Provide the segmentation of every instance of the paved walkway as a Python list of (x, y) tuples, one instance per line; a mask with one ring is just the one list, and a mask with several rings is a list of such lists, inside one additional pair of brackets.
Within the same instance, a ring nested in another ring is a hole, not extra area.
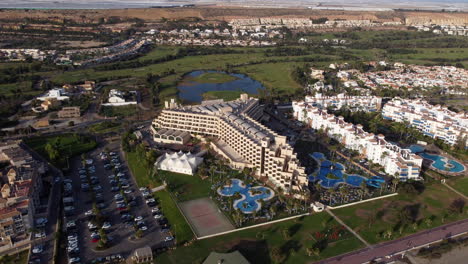
[(334, 219), (346, 228), (355, 236), (368, 247), (372, 247), (372, 245), (370, 244), (365, 240), (357, 233), (351, 228), (348, 226), (339, 218), (333, 213), (331, 211), (329, 208), (326, 208), (326, 212), (330, 214)]
[(449, 189), (461, 196), (466, 200), (468, 200), (468, 197), (458, 191), (446, 183), (444, 182), (442, 183)]
[(381, 243), (376, 245), (372, 248), (366, 248), (317, 262), (320, 264), (340, 264), (344, 263), (349, 264), (354, 264), (365, 263), (375, 259), (384, 258), (387, 256), (397, 255), (407, 251), (425, 246), (429, 244), (441, 241), (448, 238), (468, 233), (468, 218), (460, 221), (441, 226), (414, 234), (406, 237), (391, 241)]

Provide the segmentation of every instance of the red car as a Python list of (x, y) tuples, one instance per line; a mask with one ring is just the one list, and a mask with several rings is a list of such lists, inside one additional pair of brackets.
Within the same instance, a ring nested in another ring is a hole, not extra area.
[(90, 241), (93, 243), (95, 243), (99, 242), (100, 239), (98, 238), (94, 238)]

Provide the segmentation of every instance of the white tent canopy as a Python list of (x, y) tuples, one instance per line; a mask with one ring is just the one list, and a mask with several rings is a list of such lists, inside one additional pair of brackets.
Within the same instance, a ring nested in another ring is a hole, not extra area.
[(166, 153), (157, 159), (155, 165), (158, 169), (168, 171), (185, 174), (193, 175), (197, 167), (203, 162), (203, 158), (194, 155), (190, 153), (184, 153), (181, 151), (177, 153), (171, 153), (173, 154)]

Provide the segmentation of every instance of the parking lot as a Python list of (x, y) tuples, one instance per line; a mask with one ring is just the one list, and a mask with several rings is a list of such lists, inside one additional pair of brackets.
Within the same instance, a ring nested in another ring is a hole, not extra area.
[(71, 172), (64, 181), (64, 193), (62, 201), (64, 205), (64, 228), (66, 232), (68, 263), (114, 263), (122, 261), (136, 249), (145, 246), (149, 246), (153, 248), (160, 248), (170, 246), (173, 239), (169, 232), (163, 215), (159, 213), (159, 209), (156, 201), (151, 200), (152, 196), (147, 190), (138, 188), (125, 165), (122, 155), (119, 150), (119, 145), (115, 143), (98, 149), (86, 155), (84, 161), (79, 157), (73, 160), (71, 167)]

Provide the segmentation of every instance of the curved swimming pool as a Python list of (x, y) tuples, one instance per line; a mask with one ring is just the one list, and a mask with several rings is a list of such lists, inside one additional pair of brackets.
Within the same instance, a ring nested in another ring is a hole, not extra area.
[(218, 188), (218, 194), (222, 196), (232, 196), (238, 193), (241, 195), (241, 198), (234, 201), (233, 206), (238, 209), (245, 213), (252, 213), (255, 211), (260, 211), (261, 205), (259, 201), (260, 199), (265, 201), (269, 200), (274, 197), (274, 192), (270, 188), (262, 186), (257, 186), (253, 187), (250, 185), (245, 185), (242, 180), (238, 179), (231, 179), (231, 184)]
[[(313, 173), (317, 176), (309, 175), (309, 181), (316, 181), (318, 180), (321, 186), (327, 188), (333, 188), (340, 184), (348, 184), (354, 187), (360, 187), (361, 183), (364, 182), (369, 185), (373, 187), (379, 188), (380, 184), (384, 182), (384, 180), (380, 178), (376, 178), (368, 179), (360, 175), (353, 174), (349, 174), (345, 173), (345, 166), (340, 163), (336, 163), (326, 159), (324, 154), (319, 152), (315, 152), (309, 155), (319, 164), (317, 170)], [(327, 177), (332, 176), (333, 178)]]
[(452, 173), (460, 173), (464, 171), (465, 171), (465, 166), (462, 164), (452, 159), (450, 159), (444, 156), (433, 154), (426, 153), (424, 147), (419, 145), (411, 145), (409, 148), (413, 153), (417, 154), (425, 159), (433, 161), (431, 163), (432, 167), (438, 170), (447, 172)]

